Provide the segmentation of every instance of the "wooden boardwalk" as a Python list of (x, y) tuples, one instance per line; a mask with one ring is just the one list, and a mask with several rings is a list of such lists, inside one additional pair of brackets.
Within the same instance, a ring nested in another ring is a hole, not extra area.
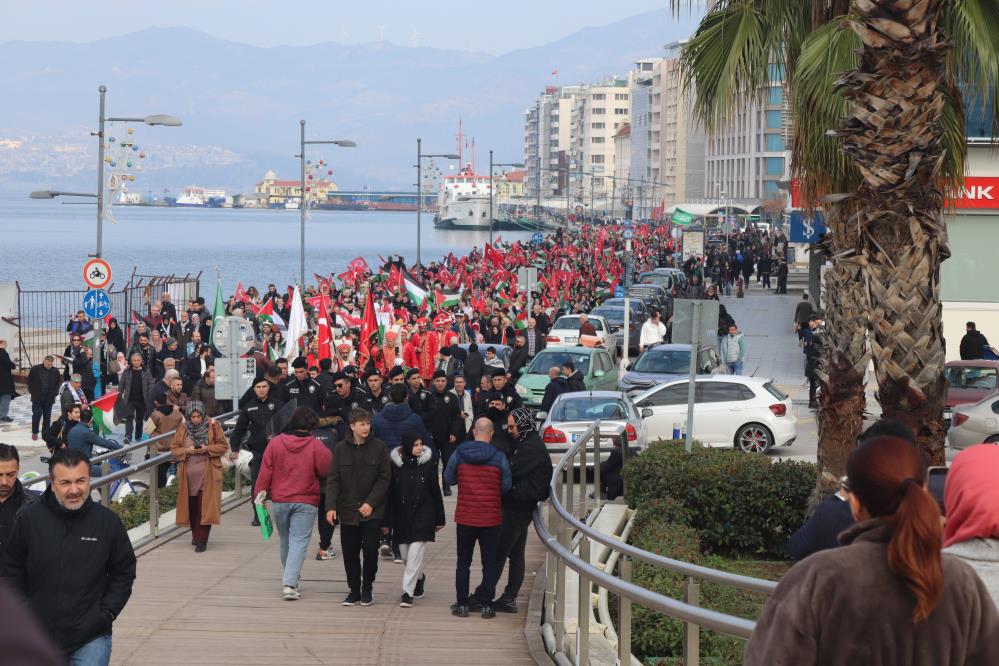
[[(339, 554), (339, 532), (333, 537), (338, 558), (321, 562), (314, 559), (319, 536), (315, 531), (302, 574), (300, 601), (288, 602), (281, 600), (281, 572), (277, 535), (263, 543), (258, 528), (251, 527), (249, 506), (245, 504), (223, 514), (223, 525), (213, 528), (207, 552), (195, 554), (187, 532), (139, 557), (137, 578), (131, 600), (115, 624), (112, 664), (147, 665), (247, 665), (348, 664), (354, 665), (443, 664), (507, 665), (534, 664), (524, 631), (528, 601), (537, 571), (543, 564), (544, 549), (531, 528), (527, 551), (527, 575), (518, 600), (519, 614), (497, 614), (496, 619), (482, 620), (476, 613), (465, 620), (451, 616), (449, 607), (454, 601), (455, 528), (452, 522), (437, 535), (437, 542), (428, 548), (426, 596), (409, 609), (400, 608), (402, 565), (380, 559), (372, 607), (344, 607), (339, 604), (347, 592), (343, 564)], [(472, 567), (471, 588), (480, 580), (477, 562)], [(445, 498), (450, 521), (454, 508), (453, 498)]]

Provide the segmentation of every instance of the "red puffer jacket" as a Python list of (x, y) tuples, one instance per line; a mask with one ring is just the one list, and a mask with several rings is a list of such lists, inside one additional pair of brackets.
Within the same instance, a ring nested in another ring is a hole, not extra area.
[(512, 487), (512, 477), (507, 457), (490, 443), (477, 441), (466, 441), (458, 446), (450, 458), (444, 476), (445, 482), (451, 485), (457, 484), (459, 489), (455, 520), (456, 524), (472, 527), (494, 527), (502, 524), (502, 513), (501, 496)]

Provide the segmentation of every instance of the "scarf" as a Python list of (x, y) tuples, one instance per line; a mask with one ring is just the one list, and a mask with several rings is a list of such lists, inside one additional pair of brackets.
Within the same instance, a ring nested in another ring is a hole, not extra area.
[(518, 408), (511, 411), (510, 414), (513, 418), (518, 431), (518, 441), (522, 441), (532, 434), (536, 432), (536, 425), (535, 420), (532, 416), (531, 412), (526, 408)]
[(996, 476), (999, 472), (999, 446), (981, 443), (960, 453), (954, 458), (949, 471), (944, 492), (944, 499), (947, 512), (944, 547), (978, 538), (985, 539), (999, 537), (999, 486), (996, 482)]
[[(209, 423), (203, 403), (199, 401), (190, 401), (184, 410), (185, 426), (188, 434), (192, 439), (196, 446), (203, 446), (207, 444), (209, 432)], [(200, 423), (196, 425), (193, 423), (191, 417), (194, 411), (202, 415), (202, 419)]]

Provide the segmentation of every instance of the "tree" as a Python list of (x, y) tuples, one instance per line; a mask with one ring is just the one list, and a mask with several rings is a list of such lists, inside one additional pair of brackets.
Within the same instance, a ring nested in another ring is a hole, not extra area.
[[(862, 423), (864, 373), (872, 350), (883, 413), (911, 424), (923, 449), (935, 460), (941, 460), (943, 363), (938, 284), (940, 262), (947, 257), (941, 217), (943, 188), (962, 174), (965, 152), (962, 103), (956, 80), (997, 109), (995, 97), (987, 94), (999, 68), (999, 0), (856, 0), (852, 9), (848, 0), (719, 0), (712, 5), (680, 55), (685, 87), (693, 95), (695, 112), (710, 130), (729, 120), (747, 101), (761, 100), (771, 82), (771, 63), (783, 64), (792, 106), (792, 174), (799, 178), (809, 208), (823, 202), (829, 231), (826, 242), (834, 266), (827, 280), (826, 305), (829, 343), (822, 367), (819, 464), (829, 478), (841, 475)], [(914, 136), (882, 133), (883, 126), (902, 123)], [(910, 75), (919, 75), (920, 86), (913, 91), (895, 89)], [(845, 140), (829, 135), (849, 115)], [(909, 108), (917, 99), (933, 103), (929, 110)], [(890, 164), (892, 176), (887, 182), (879, 173)], [(835, 85), (842, 73), (853, 71), (840, 86)], [(670, 0), (675, 11), (689, 2)], [(855, 51), (863, 46), (863, 62)], [(924, 152), (928, 141), (933, 155)], [(898, 147), (889, 142), (902, 137)]]

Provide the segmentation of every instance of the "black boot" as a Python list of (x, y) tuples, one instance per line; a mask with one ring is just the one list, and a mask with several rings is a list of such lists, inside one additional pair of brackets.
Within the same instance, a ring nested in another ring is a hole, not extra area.
[(495, 611), (499, 613), (518, 613), (518, 607), (515, 598), (510, 598), (503, 595), (494, 601), (492, 605)]

